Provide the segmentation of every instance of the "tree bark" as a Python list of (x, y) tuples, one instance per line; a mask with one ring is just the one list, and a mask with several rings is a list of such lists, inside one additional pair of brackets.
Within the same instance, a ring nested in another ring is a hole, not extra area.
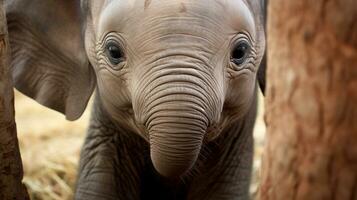
[(9, 67), (9, 45), (7, 35), (7, 28), (5, 12), (3, 5), (3, 1), (1, 0), (0, 3), (0, 200), (20, 200), (29, 199), (25, 186), (22, 184), (23, 172), (17, 137), (15, 120), (14, 119), (14, 106), (13, 102), (14, 96), (11, 75)]
[(262, 176), (262, 183), (260, 189), (260, 200), (328, 200), (332, 199), (345, 200), (357, 200), (357, 54), (357, 0), (351, 0), (270, 0), (268, 11), (268, 60), (266, 106), (267, 142), (263, 163)]

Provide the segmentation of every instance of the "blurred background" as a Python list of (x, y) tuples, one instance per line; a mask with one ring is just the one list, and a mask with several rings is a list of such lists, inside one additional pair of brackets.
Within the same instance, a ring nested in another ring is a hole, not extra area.
[[(15, 104), (17, 128), (21, 153), (25, 172), (24, 181), (30, 194), (31, 200), (68, 200), (73, 199), (73, 194), (80, 151), (85, 135), (90, 115), (90, 111), (91, 105), (89, 105), (81, 118), (74, 122), (66, 121), (64, 116), (57, 112), (44, 107), (27, 97), (16, 91), (15, 92)], [(263, 119), (264, 105), (262, 96), (260, 93), (259, 102), (259, 108), (257, 121), (254, 132), (255, 142), (254, 170), (253, 174), (251, 191), (254, 197), (258, 187), (262, 152), (265, 139), (265, 127)]]

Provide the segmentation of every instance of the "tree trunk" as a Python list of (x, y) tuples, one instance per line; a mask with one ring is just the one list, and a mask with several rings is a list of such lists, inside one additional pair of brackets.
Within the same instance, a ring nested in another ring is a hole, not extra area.
[(22, 183), (23, 173), (22, 164), (19, 149), (16, 130), (16, 126), (14, 118), (13, 90), (10, 70), (9, 67), (9, 45), (7, 35), (7, 29), (5, 13), (2, 0), (0, 0), (0, 200), (21, 200), (28, 199), (26, 188)]
[(268, 60), (266, 105), (267, 143), (263, 162), (262, 181), (260, 189), (260, 200), (327, 200), (331, 199), (346, 200), (357, 200), (357, 54), (357, 0), (270, 0), (268, 11)]

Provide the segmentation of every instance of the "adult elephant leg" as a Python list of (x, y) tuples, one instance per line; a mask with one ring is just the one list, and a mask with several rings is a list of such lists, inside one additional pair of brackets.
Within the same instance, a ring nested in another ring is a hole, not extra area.
[(195, 169), (200, 175), (196, 178), (192, 182), (188, 196), (190, 200), (202, 199), (209, 200), (244, 200), (249, 199), (249, 189), (251, 176), (253, 157), (253, 131), (256, 113), (256, 103), (253, 103), (252, 107), (247, 115), (241, 120), (230, 127), (222, 133), (221, 137), (205, 146), (203, 152), (211, 152), (210, 157), (204, 159), (200, 157), (198, 162), (202, 164)]
[(103, 114), (97, 102), (95, 103), (90, 126), (86, 140), (81, 153), (80, 166), (75, 198), (79, 200), (115, 200), (140, 199), (140, 183), (145, 163), (144, 154), (149, 152), (148, 144), (138, 136), (132, 133), (127, 133), (123, 130), (120, 130), (109, 121)]

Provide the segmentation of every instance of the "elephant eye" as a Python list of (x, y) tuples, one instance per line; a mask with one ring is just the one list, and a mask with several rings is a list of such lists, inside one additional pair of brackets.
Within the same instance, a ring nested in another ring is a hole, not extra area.
[(231, 54), (231, 59), (234, 64), (239, 65), (243, 64), (248, 56), (250, 52), (251, 49), (249, 44), (245, 41), (241, 41), (235, 46)]
[(113, 41), (109, 41), (106, 45), (106, 54), (109, 60), (113, 65), (117, 65), (122, 62), (124, 61), (124, 55), (120, 47), (117, 43)]

